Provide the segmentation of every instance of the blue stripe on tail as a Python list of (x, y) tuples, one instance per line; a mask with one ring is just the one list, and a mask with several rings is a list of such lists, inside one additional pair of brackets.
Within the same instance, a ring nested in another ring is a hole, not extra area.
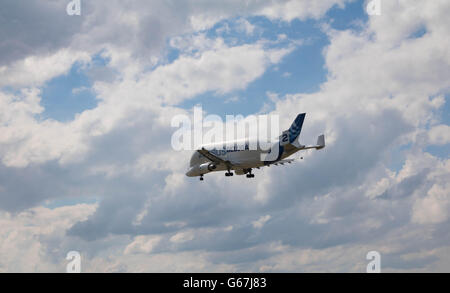
[(306, 114), (307, 113), (303, 113), (298, 115), (289, 129), (289, 142), (292, 143), (295, 141), (300, 134)]

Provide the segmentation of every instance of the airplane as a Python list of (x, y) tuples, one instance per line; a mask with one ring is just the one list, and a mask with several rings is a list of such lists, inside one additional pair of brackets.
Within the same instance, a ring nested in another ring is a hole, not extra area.
[[(308, 146), (300, 144), (299, 139), (306, 113), (301, 113), (296, 118), (289, 129), (282, 132), (282, 133), (272, 146), (271, 150), (263, 150), (258, 142), (255, 142), (256, 150), (250, 150), (249, 145), (250, 141), (245, 139), (202, 145), (192, 156), (190, 160), (190, 167), (186, 174), (189, 177), (196, 177), (200, 176), (200, 181), (204, 181), (204, 175), (211, 172), (226, 171), (225, 176), (233, 176), (232, 170), (238, 175), (246, 175), (247, 178), (254, 178), (253, 169), (260, 169), (261, 167), (282, 164), (291, 163), (295, 160), (286, 158), (301, 150), (314, 149), (319, 150), (325, 148), (325, 137), (323, 134), (318, 137), (316, 145)], [(267, 157), (274, 148), (278, 148), (278, 156), (269, 160), (265, 160), (263, 156)]]

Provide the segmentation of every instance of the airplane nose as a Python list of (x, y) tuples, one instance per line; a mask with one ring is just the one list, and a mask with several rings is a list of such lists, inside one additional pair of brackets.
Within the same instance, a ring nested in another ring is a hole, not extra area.
[(194, 174), (194, 168), (190, 168), (186, 173), (186, 176), (191, 177), (195, 176), (194, 175), (193, 172)]

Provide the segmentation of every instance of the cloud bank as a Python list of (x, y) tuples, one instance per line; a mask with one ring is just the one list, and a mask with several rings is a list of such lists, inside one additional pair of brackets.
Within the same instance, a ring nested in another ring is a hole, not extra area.
[[(446, 1), (383, 1), (382, 15), (370, 17), (355, 28), (336, 29), (328, 11), (356, 4), (351, 1), (226, 1), (214, 4), (209, 1), (131, 1), (83, 1), (82, 17), (70, 17), (64, 14), (66, 1), (3, 1), (0, 19), (7, 24), (0, 29), (0, 224), (0, 272), (64, 271), (66, 252), (78, 249), (82, 254), (84, 272), (219, 272), (223, 271), (300, 272), (319, 271), (342, 272), (365, 272), (367, 251), (376, 250), (382, 254), (382, 271), (449, 271), (450, 229), (449, 157), (445, 149), (449, 142), (446, 104), (450, 86), (449, 20), (450, 4)], [(190, 114), (192, 109), (185, 104), (200, 98), (224, 103), (237, 92), (245, 93), (267, 73), (284, 66), (287, 59), (311, 40), (299, 40), (277, 34), (277, 26), (313, 21), (329, 41), (322, 51), (327, 77), (315, 93), (270, 94), (271, 112), (281, 115), (281, 126), (288, 126), (298, 112), (308, 112), (301, 138), (307, 143), (322, 131), (327, 137), (327, 146), (323, 151), (304, 153), (305, 160), (287, 167), (262, 169), (253, 181), (235, 176), (231, 180), (219, 174), (208, 176), (203, 184), (184, 175), (190, 152), (174, 152), (170, 147), (171, 119), (176, 114)], [(94, 94), (97, 105), (64, 122), (43, 116), (45, 109), (45, 87), (54, 78), (68, 75), (76, 64), (92, 78), (92, 86), (86, 89)], [(101, 72), (94, 70), (98, 58), (106, 60)], [(221, 34), (228, 30), (237, 35), (233, 41)], [(263, 34), (269, 29), (278, 36), (271, 39)], [(444, 148), (443, 154), (430, 151), (433, 147)], [(257, 24), (260, 19), (270, 23), (270, 28)]]

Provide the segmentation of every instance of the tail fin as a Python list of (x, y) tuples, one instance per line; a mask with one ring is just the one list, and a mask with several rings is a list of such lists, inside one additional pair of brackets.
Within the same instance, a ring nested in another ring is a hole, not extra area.
[(306, 114), (307, 113), (301, 113), (303, 114), (299, 114), (294, 121), (288, 131), (289, 139), (289, 143), (291, 143), (292, 144), (297, 138), (300, 134), (302, 129), (303, 124)]

